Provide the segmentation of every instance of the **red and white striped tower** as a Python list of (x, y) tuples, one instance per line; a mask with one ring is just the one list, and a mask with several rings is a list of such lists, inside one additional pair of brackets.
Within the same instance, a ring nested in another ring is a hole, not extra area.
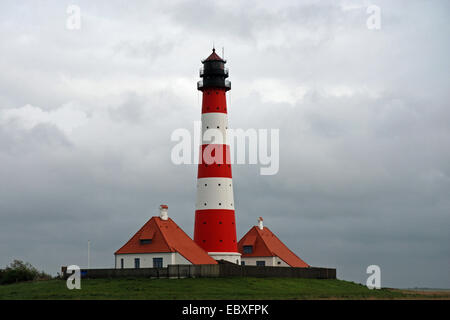
[[(226, 132), (228, 128), (226, 96), (226, 92), (231, 89), (231, 83), (227, 79), (228, 71), (225, 67), (226, 61), (216, 54), (214, 48), (212, 54), (202, 62), (204, 67), (200, 70), (200, 76), (204, 79), (198, 82), (198, 90), (202, 91), (203, 96), (202, 103), (202, 138), (206, 130), (211, 129), (218, 130), (223, 137), (223, 141), (211, 141), (215, 144), (209, 144), (210, 140), (202, 140), (201, 151), (202, 158), (198, 166), (197, 195), (195, 219), (194, 241), (206, 251), (212, 257), (217, 260), (226, 260), (240, 265), (240, 254), (237, 247), (235, 217), (232, 179), (230, 159), (230, 148), (226, 140)], [(215, 164), (208, 160), (207, 154), (215, 158)]]

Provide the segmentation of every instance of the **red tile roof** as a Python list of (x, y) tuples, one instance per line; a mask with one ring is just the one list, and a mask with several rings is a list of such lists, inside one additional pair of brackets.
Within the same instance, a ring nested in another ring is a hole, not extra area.
[(242, 244), (244, 246), (253, 246), (255, 244), (256, 240), (256, 235), (248, 235), (250, 236), (246, 236)]
[(144, 229), (140, 235), (139, 239), (142, 240), (144, 240), (153, 239), (154, 233), (155, 235), (155, 230), (148, 229)]
[[(241, 253), (243, 258), (248, 257), (271, 257), (276, 256), (278, 257), (292, 267), (309, 267), (309, 265), (302, 260), (294, 253), (265, 226), (262, 230), (258, 227), (254, 226), (243, 237), (238, 243), (238, 251)], [(250, 254), (244, 253), (243, 248), (244, 245), (253, 245), (253, 252)]]
[[(177, 252), (193, 264), (217, 264), (217, 261), (212, 258), (185, 233), (172, 219), (163, 220), (159, 217), (152, 217), (125, 245), (115, 252), (115, 254), (157, 253), (173, 252)], [(140, 239), (152, 239), (151, 243), (145, 244), (141, 244)]]

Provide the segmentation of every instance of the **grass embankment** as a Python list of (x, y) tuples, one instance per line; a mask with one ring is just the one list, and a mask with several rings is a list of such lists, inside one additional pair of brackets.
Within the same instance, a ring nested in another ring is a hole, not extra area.
[(326, 299), (385, 299), (450, 298), (450, 292), (434, 293), (425, 295), (419, 292), (392, 289), (370, 290), (364, 286), (356, 283), (339, 280), (298, 279), (294, 278), (199, 278), (195, 279), (190, 278), (186, 279), (82, 279), (81, 284), (81, 290), (68, 290), (64, 280), (34, 281), (0, 286), (0, 299), (190, 299)]

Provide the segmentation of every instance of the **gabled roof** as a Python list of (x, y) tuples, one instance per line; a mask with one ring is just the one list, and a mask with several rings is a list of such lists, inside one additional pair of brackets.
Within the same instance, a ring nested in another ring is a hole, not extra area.
[[(163, 220), (159, 217), (152, 217), (125, 245), (115, 252), (115, 254), (157, 253), (162, 253), (177, 252), (193, 264), (217, 264), (217, 261), (212, 258), (185, 233), (172, 219)], [(140, 240), (145, 240), (152, 239), (151, 243), (142, 244)]]
[[(292, 267), (309, 267), (309, 265), (302, 260), (294, 253), (265, 226), (262, 230), (258, 227), (254, 225), (243, 237), (238, 243), (238, 251), (242, 254), (241, 258), (250, 257), (271, 257), (276, 256), (278, 257)], [(243, 245), (253, 245), (253, 252), (249, 254), (243, 252)]]

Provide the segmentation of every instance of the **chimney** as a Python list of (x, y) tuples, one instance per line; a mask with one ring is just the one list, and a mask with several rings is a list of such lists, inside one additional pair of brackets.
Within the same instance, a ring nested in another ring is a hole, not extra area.
[(168, 207), (169, 206), (162, 204), (160, 206), (160, 216), (161, 220), (168, 220)]
[(261, 217), (259, 217), (258, 222), (258, 226), (260, 230), (263, 230), (264, 226), (263, 228), (263, 218)]

